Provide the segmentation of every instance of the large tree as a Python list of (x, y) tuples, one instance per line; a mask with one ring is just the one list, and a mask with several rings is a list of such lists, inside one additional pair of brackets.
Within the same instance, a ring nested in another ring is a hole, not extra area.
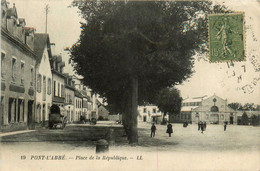
[(154, 102), (163, 113), (164, 113), (163, 118), (163, 123), (165, 123), (165, 117), (167, 113), (170, 115), (172, 115), (180, 113), (181, 108), (182, 98), (180, 97), (180, 93), (178, 89), (174, 88), (163, 88), (162, 90), (158, 92), (157, 96), (155, 96), (155, 102)]
[(207, 18), (205, 14), (215, 12), (225, 12), (226, 8), (219, 6), (212, 7), (212, 2), (183, 2), (163, 1), (153, 2), (145, 1), (141, 2), (133, 1), (99, 1), (75, 0), (71, 5), (77, 7), (82, 17), (85, 21), (81, 23), (81, 34), (78, 42), (72, 46), (70, 50), (72, 63), (76, 72), (84, 77), (83, 81), (87, 85), (95, 92), (106, 98), (108, 104), (112, 104), (119, 112), (123, 113), (123, 122), (130, 143), (134, 143), (138, 142), (137, 126), (137, 105), (144, 102), (150, 102), (154, 95), (163, 88), (172, 86), (180, 83), (191, 76), (192, 72), (193, 62), (192, 56), (197, 52), (202, 53), (206, 50), (207, 36)]
[(232, 103), (228, 104), (229, 107), (235, 110), (239, 110), (242, 106), (241, 103), (234, 102), (236, 103)]

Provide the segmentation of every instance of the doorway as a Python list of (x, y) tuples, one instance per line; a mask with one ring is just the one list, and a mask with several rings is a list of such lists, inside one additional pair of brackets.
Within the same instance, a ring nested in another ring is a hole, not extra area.
[(230, 119), (230, 124), (233, 124), (233, 116), (231, 114)]
[(29, 129), (33, 129), (33, 115), (32, 117), (33, 113), (33, 103), (35, 103), (31, 100), (29, 100), (28, 103), (28, 107), (27, 120), (27, 124), (29, 128)]
[(146, 122), (147, 118), (146, 116), (143, 116), (143, 122)]

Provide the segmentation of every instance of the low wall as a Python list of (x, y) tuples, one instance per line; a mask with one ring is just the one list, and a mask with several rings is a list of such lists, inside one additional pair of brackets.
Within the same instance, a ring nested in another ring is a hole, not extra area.
[(114, 121), (121, 120), (122, 122), (122, 115), (108, 115), (108, 120)]

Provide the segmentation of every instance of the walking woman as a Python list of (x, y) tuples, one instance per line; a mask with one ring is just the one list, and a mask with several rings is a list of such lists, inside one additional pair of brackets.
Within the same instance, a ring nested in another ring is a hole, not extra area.
[(169, 135), (169, 137), (171, 137), (171, 133), (173, 133), (172, 126), (170, 123), (168, 123), (166, 133), (170, 134)]

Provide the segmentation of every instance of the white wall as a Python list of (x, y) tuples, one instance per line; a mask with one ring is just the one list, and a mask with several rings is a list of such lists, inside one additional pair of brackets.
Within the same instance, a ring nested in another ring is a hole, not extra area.
[[(42, 114), (43, 108), (43, 104), (45, 104), (45, 120), (48, 120), (49, 112), (48, 107), (48, 103), (50, 107), (52, 105), (52, 74), (49, 59), (47, 48), (47, 44), (46, 47), (45, 47), (41, 61), (39, 65), (37, 65), (36, 70), (36, 87), (37, 85), (38, 74), (41, 74), (41, 90), (40, 94), (37, 90), (37, 86), (36, 89), (36, 121), (38, 122), (43, 120), (43, 116)], [(46, 99), (44, 102), (43, 97), (43, 79), (44, 75), (46, 78)], [(51, 80), (51, 93), (49, 96), (48, 93), (48, 81), (49, 77)], [(37, 109), (39, 103), (41, 105), (41, 109), (40, 114)]]

